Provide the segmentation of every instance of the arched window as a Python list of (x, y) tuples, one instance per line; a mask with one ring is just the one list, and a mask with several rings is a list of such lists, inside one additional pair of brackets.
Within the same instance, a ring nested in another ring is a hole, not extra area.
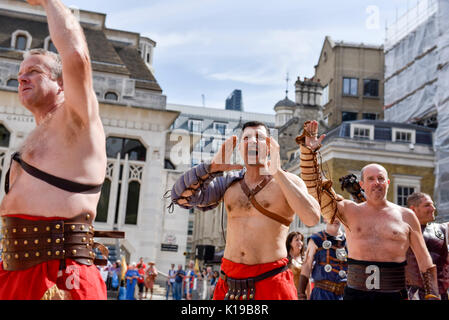
[(109, 100), (118, 101), (118, 95), (116, 93), (112, 92), (107, 92), (105, 95), (105, 100)]
[(120, 158), (125, 160), (125, 155), (128, 154), (128, 160), (146, 161), (146, 149), (144, 145), (138, 140), (125, 138), (115, 137), (112, 136), (107, 138), (106, 142), (107, 156), (110, 158), (116, 158), (118, 153), (120, 153)]
[(23, 35), (20, 35), (16, 37), (16, 40), (15, 49), (22, 50), (26, 50), (27, 46), (27, 37)]
[[(108, 159), (108, 168), (106, 176), (111, 179), (106, 179), (105, 183), (103, 186), (99, 204), (97, 208), (97, 221), (106, 222), (107, 218), (110, 199), (115, 203), (114, 223), (118, 223), (118, 217), (124, 215), (125, 219), (124, 223), (133, 225), (137, 224), (141, 186), (143, 179), (143, 172), (147, 149), (139, 140), (119, 137), (115, 137), (111, 136), (106, 139), (106, 150)], [(125, 188), (125, 194), (121, 197), (122, 189)], [(117, 155), (119, 155), (119, 161), (117, 164)], [(113, 180), (114, 175), (119, 180)], [(120, 214), (120, 210), (126, 211)], [(114, 170), (118, 171), (113, 175)], [(117, 190), (112, 193), (112, 189)]]
[(9, 87), (13, 87), (17, 88), (19, 84), (17, 79), (9, 79), (7, 82), (7, 86)]
[(101, 194), (97, 207), (97, 213), (95, 221), (100, 222), (107, 222), (109, 203), (111, 184), (111, 180), (107, 178), (106, 178), (104, 182), (102, 187)]
[(30, 48), (32, 40), (32, 37), (30, 33), (25, 30), (17, 30), (12, 33), (11, 38), (11, 48), (24, 51)]

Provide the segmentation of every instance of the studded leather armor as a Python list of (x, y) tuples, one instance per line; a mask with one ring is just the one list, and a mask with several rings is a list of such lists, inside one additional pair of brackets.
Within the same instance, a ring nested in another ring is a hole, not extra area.
[[(425, 226), (422, 226), (422, 230), (424, 239), (434, 264), (437, 266), (437, 275), (439, 291), (440, 294), (445, 293), (449, 287), (449, 257), (447, 239), (446, 240), (448, 224), (430, 223)], [(415, 257), (410, 248), (407, 253), (407, 262), (406, 273), (407, 285), (423, 288), (423, 283), (418, 265)]]

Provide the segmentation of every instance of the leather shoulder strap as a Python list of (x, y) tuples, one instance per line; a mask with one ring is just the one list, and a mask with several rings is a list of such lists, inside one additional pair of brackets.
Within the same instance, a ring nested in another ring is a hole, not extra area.
[(290, 220), (279, 215), (266, 209), (255, 200), (255, 195), (265, 187), (271, 180), (273, 176), (267, 176), (254, 190), (250, 190), (243, 178), (239, 181), (240, 185), (243, 191), (248, 198), (252, 204), (259, 212), (272, 219), (286, 226), (290, 226), (291, 222)]
[[(17, 152), (13, 154), (12, 159), (16, 161), (22, 168), (26, 172), (32, 176), (56, 187), (66, 191), (76, 193), (80, 193), (89, 191), (98, 192), (101, 190), (102, 184), (96, 185), (90, 185), (78, 183), (49, 174), (35, 167), (30, 165), (21, 158), (19, 153)], [(9, 171), (8, 169), (7, 178), (5, 181), (5, 192), (7, 193), (9, 190)]]

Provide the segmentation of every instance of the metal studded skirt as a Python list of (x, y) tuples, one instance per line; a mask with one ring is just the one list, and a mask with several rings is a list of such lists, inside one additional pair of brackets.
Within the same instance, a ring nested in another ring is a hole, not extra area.
[(107, 248), (98, 243), (94, 242), (94, 237), (101, 237), (124, 238), (124, 232), (116, 231), (95, 231), (92, 225), (92, 215), (84, 213), (71, 219), (65, 220), (60, 219), (56, 220), (32, 220), (6, 216), (2, 217), (2, 231), (3, 237), (2, 242), (3, 250), (2, 257), (4, 270), (11, 271), (24, 270), (46, 261), (57, 259), (63, 260), (67, 258), (72, 259), (81, 264), (89, 265), (96, 264), (102, 265), (106, 263), (106, 259), (97, 259), (94, 250), (96, 247), (100, 250), (103, 256), (108, 257)]

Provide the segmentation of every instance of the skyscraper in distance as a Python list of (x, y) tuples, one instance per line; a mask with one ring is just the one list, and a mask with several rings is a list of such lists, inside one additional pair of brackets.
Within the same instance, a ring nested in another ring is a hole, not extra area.
[(229, 96), (226, 100), (225, 110), (230, 110), (243, 111), (243, 104), (242, 95), (242, 91), (238, 89), (235, 89)]

